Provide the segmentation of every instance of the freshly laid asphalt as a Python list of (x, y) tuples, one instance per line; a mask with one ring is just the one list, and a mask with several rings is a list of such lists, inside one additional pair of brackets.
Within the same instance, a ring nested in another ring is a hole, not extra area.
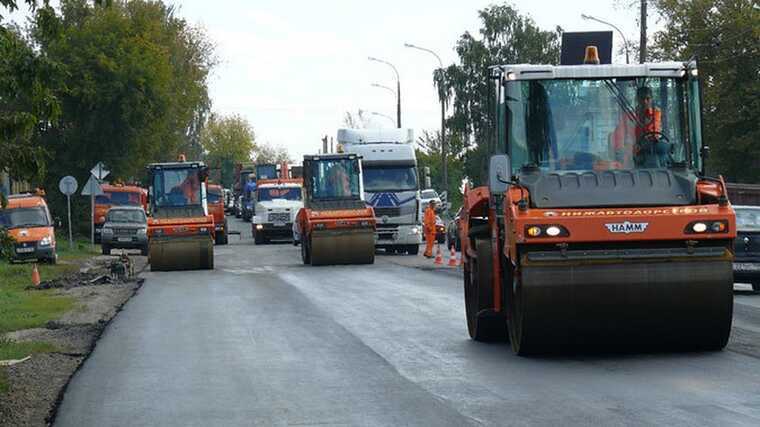
[(143, 287), (105, 331), (94, 352), (70, 383), (56, 417), (56, 426), (99, 426), (396, 425), (452, 426), (473, 425), (760, 425), (760, 297), (737, 286), (734, 338), (723, 352), (592, 355), (526, 358), (513, 355), (507, 344), (481, 344), (467, 338), (460, 276), (452, 269), (433, 269), (421, 258), (379, 255), (371, 266), (310, 267), (301, 265), (299, 250), (289, 244), (253, 245), (249, 225), (230, 218), (230, 224), (243, 231), (243, 238), (231, 237), (229, 246), (216, 246), (216, 271), (148, 273)]

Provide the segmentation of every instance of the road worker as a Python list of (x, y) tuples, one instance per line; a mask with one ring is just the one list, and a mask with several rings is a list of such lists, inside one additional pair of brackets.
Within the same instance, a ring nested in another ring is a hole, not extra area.
[(435, 210), (436, 202), (431, 200), (425, 210), (423, 224), (424, 233), (426, 241), (426, 248), (424, 254), (425, 257), (429, 258), (433, 258), (432, 250), (436, 240), (436, 214)]
[(637, 89), (637, 106), (634, 114), (625, 114), (610, 136), (610, 140), (615, 159), (622, 168), (629, 169), (636, 167), (661, 167), (670, 150), (670, 145), (662, 133), (662, 115), (661, 110), (653, 105), (651, 87), (644, 86)]

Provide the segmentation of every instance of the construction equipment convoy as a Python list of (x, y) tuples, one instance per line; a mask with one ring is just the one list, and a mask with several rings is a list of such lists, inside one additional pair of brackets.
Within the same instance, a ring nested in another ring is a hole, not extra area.
[(297, 214), (303, 206), (302, 190), (303, 182), (302, 178), (292, 179), (283, 179), (261, 180), (257, 181), (257, 186), (255, 198), (255, 213), (252, 222), (252, 233), (254, 237), (255, 244), (262, 244), (267, 242), (271, 239), (282, 238), (290, 239), (292, 235), (292, 229)]
[(208, 184), (208, 188), (207, 201), (209, 212), (213, 217), (214, 221), (215, 239), (215, 244), (220, 245), (224, 245), (228, 244), (228, 225), (225, 213), (225, 195), (224, 190), (221, 185), (215, 184)]
[(147, 190), (135, 184), (130, 185), (118, 183), (100, 185), (103, 192), (104, 193), (95, 197), (95, 223), (94, 236), (96, 242), (100, 242), (101, 232), (103, 225), (106, 221), (106, 214), (111, 207), (118, 206), (140, 206), (147, 210)]
[(373, 207), (377, 223), (376, 246), (389, 252), (417, 254), (422, 240), (419, 211), (420, 193), (412, 129), (339, 129), (337, 133), (338, 151), (356, 154), (362, 158), (363, 176), (363, 185), (368, 205)]
[(303, 167), (304, 185), (304, 206), (298, 213), (294, 227), (294, 238), (300, 241), (303, 264), (319, 265), (340, 264), (370, 264), (374, 262), (375, 216), (371, 207), (367, 206), (363, 199), (362, 168), (360, 157), (354, 154), (304, 155)]
[(466, 190), (460, 236), (464, 254), (464, 284), (467, 325), (471, 338), (483, 341), (509, 338), (516, 354), (529, 354), (560, 350), (669, 348), (719, 350), (726, 345), (731, 330), (733, 294), (732, 264), (735, 217), (723, 180), (705, 176), (703, 162), (707, 150), (702, 141), (700, 87), (696, 63), (667, 62), (635, 65), (506, 65), (493, 67), (496, 153), (490, 160), (488, 185)]
[(180, 161), (171, 163), (153, 163), (148, 166), (150, 187), (149, 194), (151, 216), (148, 221), (149, 253), (149, 261), (152, 271), (186, 270), (193, 269), (214, 269), (214, 242), (215, 236), (213, 216), (209, 214), (207, 202), (207, 190), (208, 168), (203, 162), (185, 161), (184, 156), (180, 156)]

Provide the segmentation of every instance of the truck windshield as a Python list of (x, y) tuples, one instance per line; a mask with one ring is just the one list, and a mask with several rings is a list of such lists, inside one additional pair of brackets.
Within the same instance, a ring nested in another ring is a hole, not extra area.
[(412, 166), (375, 166), (377, 167), (367, 166), (364, 170), (364, 189), (369, 192), (394, 191), (413, 191), (418, 189), (416, 167)]
[(113, 209), (108, 211), (107, 218), (107, 222), (128, 223), (145, 223), (146, 221), (145, 213), (141, 210), (131, 209)]
[(45, 227), (50, 226), (50, 219), (46, 210), (41, 207), (34, 207), (30, 208), (17, 208), (0, 210), (0, 227), (11, 229), (11, 228), (30, 227)]
[(199, 174), (199, 169), (165, 169), (158, 171), (154, 174), (154, 182), (155, 202), (156, 206), (165, 207), (176, 207), (201, 204), (201, 188)]
[(326, 200), (333, 199), (359, 199), (361, 196), (360, 191), (358, 161), (357, 159), (335, 159), (333, 160), (323, 160), (315, 161), (312, 169), (311, 192), (313, 198)]
[(276, 165), (260, 165), (256, 167), (256, 175), (257, 179), (277, 179), (277, 174)]
[(98, 204), (103, 204), (117, 206), (141, 206), (140, 194), (135, 192), (117, 192), (107, 191), (102, 195), (96, 196), (95, 202)]
[(222, 200), (222, 196), (219, 190), (211, 189), (208, 190), (207, 198), (207, 202), (210, 204), (218, 204)]
[(665, 168), (684, 163), (690, 158), (686, 141), (685, 83), (681, 78), (644, 78), (535, 80), (514, 81), (507, 84), (505, 97), (508, 139), (513, 166), (516, 170), (525, 165), (534, 165), (544, 171), (571, 170), (607, 170), (657, 168)]
[(290, 187), (288, 188), (259, 188), (257, 192), (258, 194), (258, 201), (270, 201), (275, 199), (294, 200), (301, 200), (301, 189), (297, 187)]

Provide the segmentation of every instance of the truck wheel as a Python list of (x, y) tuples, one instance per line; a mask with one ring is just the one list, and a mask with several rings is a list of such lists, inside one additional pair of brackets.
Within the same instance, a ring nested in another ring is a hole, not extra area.
[(410, 255), (418, 255), (419, 251), (419, 245), (408, 245), (406, 249), (406, 252)]
[(308, 238), (304, 240), (302, 235), (301, 249), (301, 253), (302, 259), (304, 265), (308, 265), (312, 263), (311, 262), (309, 242)]
[(503, 341), (507, 338), (506, 319), (503, 313), (493, 312), (492, 262), (491, 239), (476, 239), (476, 246), (477, 258), (469, 258), (465, 263), (464, 280), (465, 306), (469, 336), (474, 340), (484, 342)]
[(111, 250), (110, 246), (106, 244), (102, 244), (102, 254), (105, 255), (110, 255)]
[(143, 256), (147, 256), (149, 252), (149, 247), (147, 244), (141, 248), (141, 255)]
[(760, 293), (760, 282), (753, 282), (752, 285), (753, 291), (757, 293)]
[(56, 265), (57, 263), (58, 257), (57, 252), (54, 251), (52, 257), (47, 260), (47, 262), (51, 265)]
[(262, 245), (264, 242), (264, 238), (263, 233), (259, 231), (254, 229), (254, 243), (257, 245)]

